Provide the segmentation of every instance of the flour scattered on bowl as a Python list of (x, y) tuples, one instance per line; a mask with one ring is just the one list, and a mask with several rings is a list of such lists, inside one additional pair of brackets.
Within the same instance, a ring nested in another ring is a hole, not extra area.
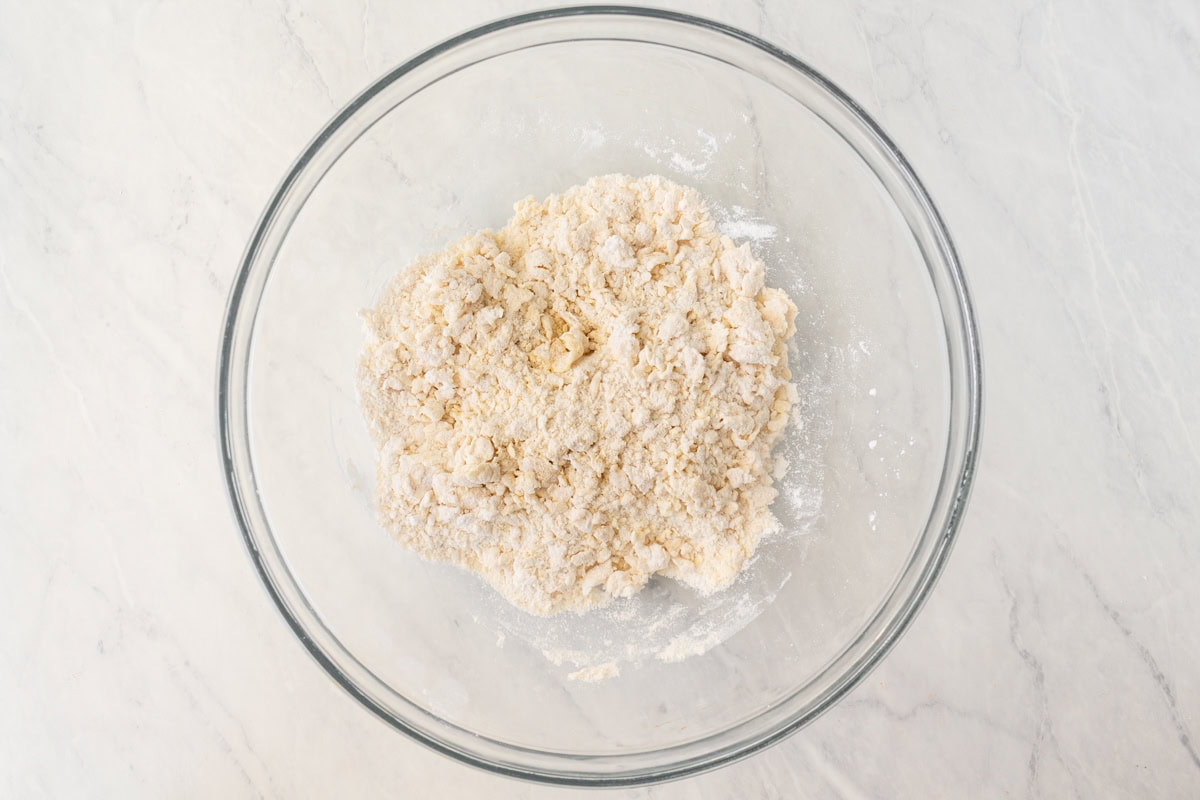
[(776, 238), (777, 232), (776, 226), (769, 224), (754, 216), (752, 211), (741, 206), (735, 205), (727, 209), (720, 209), (716, 214), (719, 233), (734, 239), (748, 239), (759, 242)]
[(382, 521), (398, 540), (426, 558), (458, 564), (478, 573), (515, 605), (538, 615), (587, 610), (635, 593), (658, 573), (707, 593), (729, 586), (765, 534), (778, 526), (767, 509), (774, 497), (772, 447), (784, 429), (796, 393), (789, 381), (787, 340), (794, 332), (795, 307), (783, 291), (764, 287), (764, 264), (721, 232), (697, 192), (661, 178), (609, 175), (545, 200), (523, 199), (506, 227), (469, 236), (399, 273), (376, 309), (363, 312), (368, 338), (359, 365), (360, 401), (378, 450), (377, 493)]
[(677, 172), (698, 177), (706, 174), (721, 144), (716, 136), (702, 129), (697, 129), (694, 141), (681, 142), (669, 136), (662, 141), (640, 143), (641, 150), (646, 154), (660, 163), (668, 165)]
[(620, 672), (619, 665), (613, 661), (599, 665), (585, 668), (569, 673), (568, 680), (588, 682), (598, 682), (619, 676)]

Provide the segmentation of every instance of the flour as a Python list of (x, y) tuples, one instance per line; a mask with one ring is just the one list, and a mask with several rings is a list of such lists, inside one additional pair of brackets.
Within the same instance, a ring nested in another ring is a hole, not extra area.
[(771, 447), (780, 436), (795, 398), (786, 359), (796, 308), (782, 291), (763, 287), (764, 267), (748, 248), (722, 235), (697, 192), (661, 178), (599, 177), (543, 202), (521, 200), (508, 226), (467, 237), (401, 272), (376, 308), (363, 313), (368, 336), (359, 367), (360, 402), (378, 450), (377, 489), (381, 520), (398, 540), (426, 558), (454, 563), (477, 572), (515, 605), (538, 615), (587, 610), (636, 593), (657, 573), (676, 579), (706, 594), (731, 584), (774, 521), (767, 509), (773, 499)]
[(718, 209), (715, 215), (720, 233), (734, 239), (748, 239), (759, 242), (774, 239), (777, 234), (777, 227), (757, 219), (751, 210), (738, 205), (734, 205), (726, 209)]
[(575, 671), (568, 675), (569, 680), (588, 682), (597, 682), (619, 676), (620, 672), (619, 665), (614, 662), (607, 662), (607, 663), (595, 666), (583, 668)]
[(716, 136), (702, 129), (695, 130), (694, 140), (687, 136), (683, 142), (670, 135), (653, 143), (645, 142), (638, 143), (642, 152), (659, 162), (667, 165), (676, 172), (696, 177), (707, 175), (721, 144)]

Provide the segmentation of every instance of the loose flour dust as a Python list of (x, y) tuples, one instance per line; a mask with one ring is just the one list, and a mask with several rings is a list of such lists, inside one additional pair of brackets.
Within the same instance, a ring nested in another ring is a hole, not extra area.
[(378, 451), (378, 502), (383, 521), (397, 539), (426, 558), (457, 564), (477, 572), (514, 604), (537, 615), (586, 610), (635, 593), (656, 573), (672, 577), (706, 594), (731, 584), (774, 521), (767, 509), (773, 498), (771, 449), (785, 426), (795, 395), (787, 365), (787, 340), (794, 331), (795, 306), (782, 291), (764, 287), (763, 262), (722, 234), (697, 192), (661, 178), (609, 175), (545, 200), (521, 200), (509, 225), (466, 238), (402, 271), (376, 308), (363, 313), (368, 336), (358, 372), (361, 403)]

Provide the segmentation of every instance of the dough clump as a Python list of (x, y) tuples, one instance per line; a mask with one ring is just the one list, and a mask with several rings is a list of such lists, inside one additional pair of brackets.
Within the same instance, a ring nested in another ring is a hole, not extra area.
[(523, 199), (506, 227), (467, 237), (401, 271), (376, 308), (363, 312), (367, 338), (358, 369), (360, 402), (377, 450), (377, 499), (382, 522), (396, 539), (425, 558), (456, 564), (478, 573), (515, 605), (538, 615), (587, 610), (636, 592), (658, 573), (708, 593), (730, 585), (773, 522), (772, 452), (795, 398), (787, 362), (787, 340), (794, 332), (795, 307), (783, 291), (764, 287), (764, 265), (749, 249), (722, 235), (697, 191), (660, 178), (607, 175), (542, 201)]

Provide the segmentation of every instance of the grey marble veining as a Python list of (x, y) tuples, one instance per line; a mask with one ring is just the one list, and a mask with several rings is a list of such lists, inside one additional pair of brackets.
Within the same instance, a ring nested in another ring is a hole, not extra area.
[[(800, 797), (1191, 797), (1200, 795), (1200, 417), (1197, 413), (1200, 229), (1200, 7), (1191, 2), (839, 3), (707, 0), (686, 7), (762, 34), (817, 66), (873, 114), (912, 161), (953, 231), (980, 313), (987, 383), (984, 454), (969, 515), (942, 581), (908, 635), (860, 688), (816, 723), (772, 750), (707, 776), (625, 794), (641, 798)], [(455, 4), (356, 2), (73, 3), (59, 7), (0, 0), (0, 540), (0, 794), (7, 796), (381, 797), (398, 795), (539, 798), (572, 794), (500, 779), (457, 765), (395, 734), (344, 696), (302, 652), (255, 581), (226, 505), (216, 457), (212, 406), (218, 327), (241, 249), (274, 184), (314, 131), (366, 82), (426, 46), (480, 21), (532, 7), (512, 0)]]

